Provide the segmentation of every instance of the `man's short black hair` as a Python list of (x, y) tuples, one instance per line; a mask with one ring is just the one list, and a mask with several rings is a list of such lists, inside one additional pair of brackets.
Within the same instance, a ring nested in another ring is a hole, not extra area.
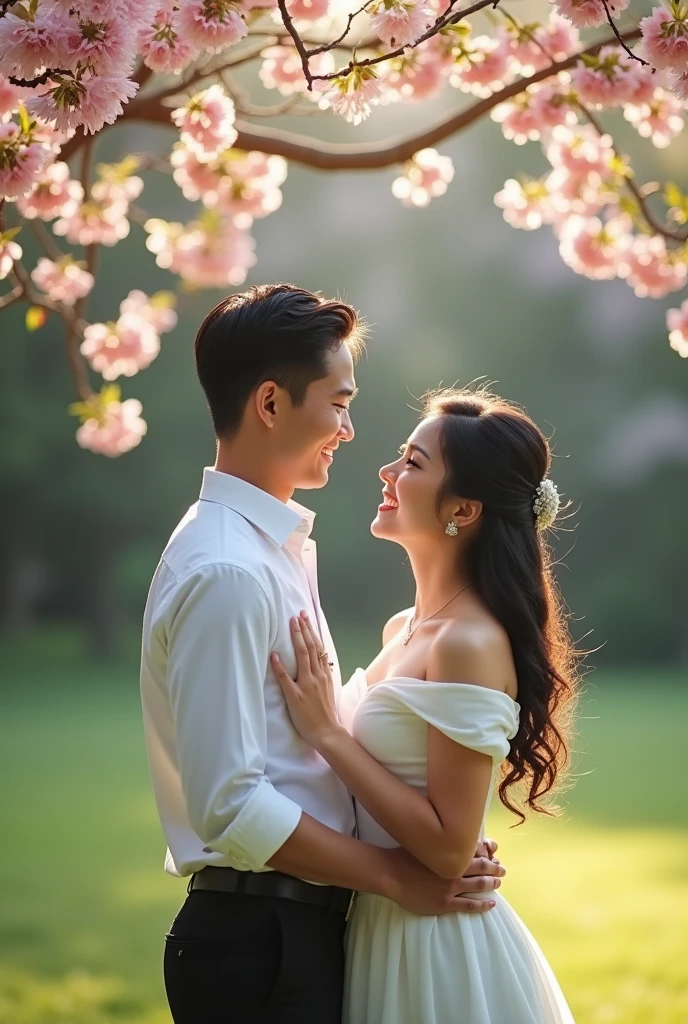
[(195, 351), (197, 373), (207, 399), (216, 437), (231, 437), (239, 429), (249, 396), (263, 381), (272, 380), (288, 391), (294, 404), (302, 405), (310, 382), (327, 376), (327, 353), (346, 343), (355, 359), (363, 347), (358, 314), (350, 305), (337, 300), (326, 300), (320, 295), (289, 284), (257, 285), (221, 300), (205, 318), (196, 336)]

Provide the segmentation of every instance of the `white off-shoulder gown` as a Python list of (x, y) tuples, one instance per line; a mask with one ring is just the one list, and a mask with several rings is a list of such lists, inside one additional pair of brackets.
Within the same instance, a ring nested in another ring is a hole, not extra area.
[[(573, 1024), (573, 1018), (553, 973), (532, 935), (499, 892), (487, 894), (496, 900), (496, 907), (482, 915), (454, 914), (432, 917), (414, 915), (383, 897), (358, 893), (346, 936), (346, 972), (343, 1024)], [(343, 689), (339, 708), (341, 720), (372, 757), (409, 785), (426, 794), (428, 723), (464, 746), (490, 755), (495, 774), (518, 727), (519, 706), (506, 693), (472, 685), (394, 678), (368, 687), (364, 671), (359, 668)], [(360, 839), (389, 848), (399, 845), (358, 805), (357, 816)]]

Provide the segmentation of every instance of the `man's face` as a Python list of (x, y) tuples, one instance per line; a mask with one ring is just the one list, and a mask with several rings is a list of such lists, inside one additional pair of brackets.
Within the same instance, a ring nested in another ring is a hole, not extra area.
[(349, 412), (349, 405), (357, 391), (354, 378), (354, 363), (348, 347), (343, 342), (336, 351), (327, 353), (327, 375), (309, 384), (304, 402), (301, 406), (294, 406), (289, 398), (284, 414), (279, 420), (278, 451), (281, 469), (294, 489), (314, 489), (323, 487), (328, 481), (329, 470), (340, 442), (349, 441), (355, 436)]

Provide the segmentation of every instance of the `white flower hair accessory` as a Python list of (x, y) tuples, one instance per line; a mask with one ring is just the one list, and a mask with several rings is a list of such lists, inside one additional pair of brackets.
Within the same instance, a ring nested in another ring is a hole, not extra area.
[(557, 486), (548, 478), (544, 478), (538, 486), (532, 507), (535, 514), (535, 521), (536, 529), (540, 531), (550, 528), (555, 522), (560, 506), (560, 498)]

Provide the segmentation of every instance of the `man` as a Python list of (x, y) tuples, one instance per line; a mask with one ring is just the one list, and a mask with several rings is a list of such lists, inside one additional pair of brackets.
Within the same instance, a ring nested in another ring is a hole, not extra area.
[(167, 935), (164, 966), (167, 994), (175, 1024), (338, 1024), (341, 1013), (344, 926), (353, 891), (362, 890), (384, 896), (417, 913), (485, 912), (491, 903), (454, 895), (496, 889), (503, 870), (484, 849), (465, 877), (451, 882), (439, 879), (402, 850), (384, 850), (356, 840), (351, 796), (325, 762), (296, 734), (268, 659), (275, 650), (292, 675), (296, 667), (288, 620), (305, 608), (318, 626), (338, 690), (342, 687), (333, 643), (318, 598), (312, 513), (291, 500), (294, 490), (324, 487), (337, 447), (355, 436), (348, 407), (355, 394), (354, 362), (363, 346), (356, 312), (349, 306), (285, 284), (257, 287), (219, 302), (199, 328), (195, 349), (198, 375), (207, 399), (217, 439), (216, 467), (205, 470), (200, 498), (176, 528), (155, 571), (144, 618), (141, 683), (145, 731), (155, 796), (168, 846), (166, 870), (190, 878), (188, 897)]

